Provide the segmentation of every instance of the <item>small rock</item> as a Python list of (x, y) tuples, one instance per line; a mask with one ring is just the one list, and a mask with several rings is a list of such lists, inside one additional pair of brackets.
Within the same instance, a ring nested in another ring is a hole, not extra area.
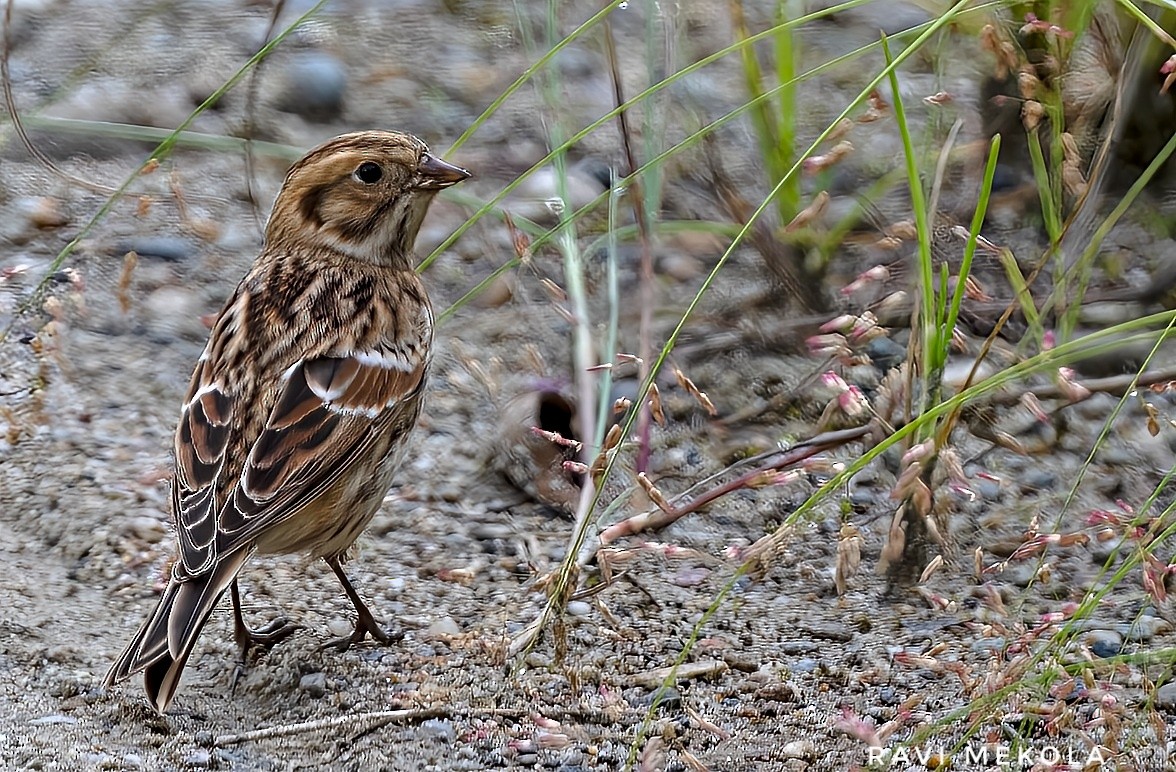
[(154, 291), (144, 299), (140, 308), (143, 319), (152, 337), (172, 337), (194, 341), (204, 341), (209, 332), (200, 318), (205, 308), (195, 294), (186, 288), (175, 286), (164, 286)]
[(477, 297), (474, 302), (479, 308), (496, 308), (505, 304), (511, 300), (514, 294), (514, 286), (515, 280), (512, 276), (504, 275), (496, 278)]
[(59, 714), (52, 714), (31, 719), (29, 723), (36, 726), (62, 724), (77, 724), (79, 720), (73, 717)]
[(147, 515), (132, 517), (127, 524), (127, 528), (133, 536), (148, 542), (157, 542), (166, 534), (167, 528), (163, 521), (157, 518)]
[(1156, 707), (1167, 710), (1171, 712), (1176, 712), (1176, 682), (1169, 682), (1160, 687), (1155, 691), (1154, 698), (1154, 703)]
[(794, 673), (808, 673), (813, 672), (818, 668), (819, 663), (816, 659), (810, 658), (800, 658), (790, 665), (789, 670)]
[(995, 480), (988, 477), (977, 477), (973, 476), (969, 480), (976, 494), (985, 501), (999, 501), (1001, 497), (1001, 484), (999, 480)]
[(1089, 550), (1091, 560), (1095, 565), (1104, 566), (1114, 557), (1116, 563), (1130, 553), (1130, 546), (1124, 543), (1124, 539), (1117, 536), (1105, 541), (1095, 540), (1090, 543)]
[(498, 523), (477, 523), (469, 528), (469, 534), (471, 538), (484, 541), (491, 541), (501, 539), (510, 539), (515, 532), (509, 525)]
[(545, 669), (551, 666), (553, 662), (550, 656), (537, 651), (532, 651), (527, 654), (524, 660), (525, 664), (529, 667), (537, 669)]
[(873, 364), (880, 372), (884, 373), (904, 362), (906, 357), (906, 349), (888, 337), (879, 337), (867, 344), (864, 350)]
[(448, 616), (444, 616), (435, 620), (428, 628), (427, 633), (427, 637), (446, 637), (457, 636), (462, 633), (462, 629), (452, 617)]
[(327, 683), (326, 678), (326, 674), (321, 672), (307, 674), (302, 676), (299, 683), (299, 689), (305, 692), (313, 698), (320, 698), (325, 695)]
[(1164, 619), (1148, 615), (1143, 615), (1133, 622), (1126, 628), (1124, 635), (1128, 640), (1146, 642), (1158, 634), (1167, 632), (1171, 630), (1171, 625)]
[(527, 753), (516, 756), (515, 763), (520, 766), (528, 766), (526, 767), (535, 766), (538, 762), (538, 758), (537, 754), (531, 753)]
[(755, 691), (756, 697), (764, 700), (789, 703), (798, 702), (800, 698), (798, 691), (792, 684), (784, 681), (778, 681), (761, 687)]
[[(566, 186), (561, 186), (557, 171), (552, 167), (544, 167), (535, 171), (518, 186), (508, 199), (506, 207), (509, 211), (540, 223), (551, 223), (557, 220), (565, 209), (574, 212), (595, 200), (606, 188), (598, 178), (590, 158), (566, 169)], [(566, 192), (567, 201), (560, 196), (561, 192)]]
[(353, 631), (353, 624), (345, 619), (337, 617), (328, 620), (326, 627), (331, 636), (338, 638), (348, 637)]
[(41, 230), (61, 227), (70, 223), (70, 218), (65, 212), (60, 201), (50, 197), (27, 197), (17, 201), (16, 206), (36, 229)]
[(677, 688), (670, 686), (664, 686), (657, 689), (639, 701), (642, 706), (650, 706), (656, 704), (659, 709), (670, 711), (678, 711), (681, 707), (681, 695)]
[(187, 756), (184, 760), (184, 765), (193, 768), (208, 768), (211, 764), (211, 753), (203, 749), (198, 749)]
[(342, 109), (344, 96), (347, 89), (347, 73), (345, 65), (332, 55), (321, 52), (303, 52), (292, 57), (286, 67), (283, 93), (278, 102), (282, 109), (299, 114), (312, 120), (335, 118)]
[(1118, 633), (1112, 630), (1097, 629), (1087, 632), (1083, 637), (1083, 642), (1090, 650), (1094, 656), (1104, 658), (1116, 656), (1122, 651), (1123, 637)]
[(133, 251), (141, 258), (154, 258), (170, 262), (182, 262), (193, 256), (197, 251), (196, 245), (184, 238), (169, 236), (147, 236), (120, 243), (115, 251), (120, 255)]
[(426, 736), (448, 745), (455, 742), (457, 734), (452, 722), (438, 719), (431, 719), (423, 722), (420, 727), (422, 731)]
[(704, 582), (711, 572), (707, 567), (686, 567), (677, 572), (672, 579), (673, 584), (680, 587), (692, 587)]
[(705, 266), (701, 261), (689, 255), (673, 252), (658, 258), (656, 266), (658, 276), (668, 276), (680, 282), (685, 282), (697, 278), (705, 272)]
[(1023, 472), (1019, 480), (1021, 491), (1025, 493), (1031, 493), (1039, 491), (1052, 490), (1057, 484), (1058, 478), (1056, 474), (1050, 471), (1044, 469), (1031, 467)]
[(798, 740), (785, 743), (780, 750), (781, 757), (795, 759), (813, 759), (816, 755), (815, 745), (810, 740)]
[(970, 647), (973, 652), (987, 656), (998, 656), (1005, 646), (1005, 639), (1001, 637), (995, 637), (991, 638), (983, 638), (973, 641)]
[(591, 605), (584, 601), (570, 601), (567, 605), (567, 611), (570, 615), (582, 617), (591, 614)]

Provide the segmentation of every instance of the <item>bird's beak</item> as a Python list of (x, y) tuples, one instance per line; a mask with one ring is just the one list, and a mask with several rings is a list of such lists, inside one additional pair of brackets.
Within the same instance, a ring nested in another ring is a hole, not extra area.
[(419, 187), (433, 190), (445, 188), (469, 178), (472, 174), (464, 169), (446, 162), (426, 152), (421, 158), (418, 165)]

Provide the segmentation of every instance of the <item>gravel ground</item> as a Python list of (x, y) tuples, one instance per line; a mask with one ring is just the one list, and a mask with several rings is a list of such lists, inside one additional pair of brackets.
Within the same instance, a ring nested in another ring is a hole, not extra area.
[[(321, 644), (350, 628), (350, 610), (326, 567), (295, 558), (252, 561), (241, 577), (246, 607), (254, 622), (285, 614), (304, 628), (252, 664), (235, 686), (230, 618), (221, 610), (211, 618), (167, 717), (150, 711), (135, 681), (105, 692), (101, 678), (160, 591), (172, 545), (167, 507), (170, 441), (180, 397), (207, 333), (200, 316), (216, 311), (260, 245), (260, 225), (288, 160), (259, 154), (251, 173), (241, 153), (183, 148), (130, 186), (133, 193), (83, 236), (38, 313), (19, 315), (17, 306), (107, 197), (59, 178), (31, 159), (8, 129), (0, 156), (0, 323), (12, 332), (0, 345), (0, 565), (0, 766), (13, 769), (591, 769), (834, 770), (866, 767), (870, 731), (891, 745), (1021, 676), (1022, 653), (1040, 646), (1039, 624), (1098, 586), (1117, 539), (1048, 546), (1046, 571), (1033, 559), (976, 578), (973, 551), (990, 566), (1017, 550), (1034, 518), (1043, 533), (1092, 534), (1091, 511), (1127, 519), (1175, 462), (1171, 432), (1151, 436), (1143, 399), (1127, 401), (1072, 502), (1069, 489), (1117, 399), (1099, 394), (1042, 424), (1017, 407), (1003, 408), (997, 425), (1027, 445), (1023, 455), (968, 435), (957, 442), (975, 498), (956, 497), (947, 565), (917, 587), (893, 588), (874, 572), (889, 525), (897, 457), (885, 456), (786, 535), (782, 556), (756, 575), (737, 576), (739, 550), (779, 525), (824, 477), (820, 467), (795, 484), (740, 491), (662, 531), (621, 541), (623, 575), (601, 592), (570, 604), (561, 646), (549, 634), (523, 659), (507, 658), (506, 645), (543, 608), (536, 581), (562, 557), (571, 523), (557, 503), (535, 501), (502, 478), (529, 479), (502, 441), (524, 424), (538, 385), (567, 394), (569, 329), (539, 282), (563, 279), (558, 257), (545, 249), (443, 325), (429, 405), (398, 483), (363, 539), (349, 570), (374, 609), (404, 634), (393, 646), (323, 652)], [(412, 131), (443, 149), (532, 61), (524, 38), (544, 38), (542, 3), (334, 2), (191, 129), (234, 136), (248, 120), (259, 139), (301, 149), (348, 129), (388, 126)], [(11, 69), (17, 104), (30, 115), (174, 127), (255, 51), (270, 25), (265, 4), (239, 0), (121, 4), (89, 0), (16, 1)], [(825, 366), (802, 355), (757, 254), (740, 249), (686, 331), (679, 363), (720, 408), (714, 421), (669, 376), (662, 383), (668, 426), (655, 429), (651, 476), (675, 494), (745, 454), (811, 434), (826, 400), (811, 378)], [(1176, 697), (1161, 668), (1124, 664), (1036, 697), (1007, 697), (967, 748), (996, 751), (1021, 735), (1038, 762), (1051, 746), (1084, 762), (1094, 741), (1120, 751), (1100, 769), (1172, 769)], [(436, 203), (417, 246), (430, 251), (467, 218), (471, 196), (484, 200), (543, 156), (550, 115), (528, 85), (452, 157), (478, 174), (465, 191)], [(1083, 621), (1073, 659), (1129, 654), (1162, 658), (1176, 642), (1169, 609), (1144, 592), (1137, 568)], [(149, 144), (37, 123), (31, 137), (65, 171), (90, 181), (115, 186), (145, 158)], [(965, 142), (982, 137), (980, 82), (987, 66), (974, 39), (957, 38), (962, 51), (939, 73), (922, 60), (904, 78), (916, 127), (939, 119), (915, 97), (951, 91)], [(462, 237), (425, 276), (437, 308), (445, 308), (513, 254), (509, 232), (488, 220)], [(688, 234), (659, 241), (656, 323), (662, 341), (726, 243)], [(820, 61), (927, 19), (916, 3), (881, 2), (805, 28), (805, 55)], [(565, 134), (612, 108), (611, 83), (599, 39), (591, 35), (556, 58)], [(667, 99), (666, 142), (740, 104), (742, 78), (733, 61), (686, 78)], [(896, 158), (897, 134), (882, 122), (853, 130), (857, 154), (833, 183), (835, 207)], [(802, 88), (802, 135), (812, 138), (862, 86), (868, 66), (834, 69)], [(698, 183), (706, 158), (692, 151), (666, 170), (666, 218), (728, 219)], [(732, 42), (723, 4), (679, 3), (680, 59), (695, 60)], [(601, 192), (597, 170), (622, 161), (614, 130), (606, 126), (575, 148), (573, 200)], [(643, 89), (644, 3), (614, 14), (628, 94)], [(752, 201), (763, 194), (747, 125), (720, 132), (719, 152)], [(861, 532), (862, 568), (840, 598), (832, 585), (843, 515)], [(636, 350), (636, 251), (622, 252), (622, 350)], [(1173, 259), (1173, 244), (1127, 222), (1112, 239), (1121, 253)], [(512, 198), (513, 211), (542, 219), (552, 183), (535, 180)], [(594, 313), (604, 308), (604, 261), (587, 255)], [(917, 748), (950, 750), (964, 724), (952, 723)], [(999, 237), (1031, 246), (1038, 237), (1014, 215)], [(704, 617), (676, 684), (661, 683)], [(564, 6), (558, 31), (567, 35), (589, 12)], [(1124, 284), (1146, 282), (1146, 265), (1127, 264)], [(861, 452), (854, 446), (823, 455), (826, 467)], [(279, 22), (290, 22), (311, 4), (290, 2)], [(893, 768), (930, 768), (912, 752)], [(1172, 402), (1162, 393), (1148, 398), (1165, 417)], [(851, 279), (862, 267), (851, 262), (833, 271)]]

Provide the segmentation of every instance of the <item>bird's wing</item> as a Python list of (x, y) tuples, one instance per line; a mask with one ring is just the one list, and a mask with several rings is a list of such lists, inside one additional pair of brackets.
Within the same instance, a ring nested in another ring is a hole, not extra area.
[(276, 401), (260, 434), (249, 449), (240, 476), (222, 503), (215, 500), (219, 474), (224, 473), (232, 410), (243, 409), (214, 382), (197, 386), (185, 407), (177, 434), (176, 508), (182, 565), (190, 575), (206, 571), (218, 559), (250, 543), (264, 530), (282, 522), (325, 491), (357, 461), (364, 459), (369, 445), (400, 418), (423, 384), (427, 361), (415, 351), (381, 350), (301, 359), (282, 373)]
[(174, 439), (176, 473), (172, 486), (172, 500), (179, 554), (178, 564), (185, 574), (195, 576), (207, 572), (215, 562), (217, 513), (219, 509), (217, 492), (224, 489), (221, 479), (226, 473), (227, 452), (235, 423), (235, 413), (241, 408), (231, 388), (215, 376), (207, 348), (193, 374)]

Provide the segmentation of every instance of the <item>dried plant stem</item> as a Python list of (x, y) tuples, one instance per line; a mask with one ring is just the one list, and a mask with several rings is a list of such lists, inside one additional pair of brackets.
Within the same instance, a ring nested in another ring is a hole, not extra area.
[[(1166, 368), (1139, 374), (1126, 374), (1101, 378), (1081, 380), (1081, 386), (1093, 393), (1102, 393), (1121, 394), (1138, 386), (1147, 386), (1176, 380), (1176, 368)], [(1051, 383), (1038, 388), (1010, 389), (993, 394), (986, 402), (999, 405), (1011, 405), (1019, 403), (1024, 394), (1031, 391), (1038, 399), (1065, 398), (1062, 387), (1055, 383)]]
[[(258, 86), (260, 73), (265, 63), (262, 58), (250, 73), (246, 87), (245, 104), (245, 114), (242, 129), (244, 144), (245, 175), (246, 191), (252, 217), (258, 233), (264, 233), (265, 223), (258, 206), (257, 196), (254, 189), (254, 181), (256, 170), (256, 161), (252, 139), (256, 132), (255, 107), (258, 100)], [(286, 0), (276, 0), (271, 11), (265, 35), (260, 44), (263, 47), (276, 31), (278, 21), (286, 5)]]
[[(626, 160), (625, 176), (628, 181), (628, 196), (638, 230), (640, 249), (640, 263), (639, 286), (640, 310), (638, 355), (639, 379), (643, 383), (649, 375), (649, 364), (652, 357), (652, 318), (654, 302), (654, 271), (649, 228), (639, 176), (635, 173), (638, 168), (627, 120), (627, 113), (623, 108), (625, 101), (617, 53), (610, 23), (604, 25), (606, 54), (609, 60), (617, 113), (616, 118)], [(650, 408), (647, 401), (643, 400), (638, 405), (637, 435), (638, 445), (635, 469), (639, 473), (648, 470), (651, 437)]]
[[(827, 432), (775, 453), (770, 462), (709, 489), (681, 504), (671, 502), (668, 509), (658, 508), (638, 514), (609, 526), (599, 536), (599, 546), (607, 545), (623, 537), (664, 527), (732, 492), (757, 485), (768, 474), (786, 469), (817, 454), (863, 438), (870, 433), (871, 427), (864, 426)], [(583, 552), (580, 559), (583, 563), (589, 561), (595, 553)]]
[[(219, 747), (325, 730), (360, 729), (369, 732), (393, 722), (409, 723), (438, 718), (448, 718), (465, 716), (510, 718), (521, 719), (534, 712), (528, 708), (480, 708), (456, 709), (450, 705), (364, 712), (269, 727), (243, 732), (220, 735), (214, 738), (213, 745)], [(553, 715), (550, 710), (544, 710), (544, 717), (602, 724), (612, 723), (616, 720), (603, 712), (571, 708)]]
[(17, 108), (11, 80), (10, 66), (12, 15), (14, 0), (7, 0), (4, 13), (4, 27), (2, 52), (0, 52), (0, 76), (5, 104), (11, 118), (14, 130), (27, 152), (39, 163), (60, 178), (94, 192), (105, 194), (114, 194), (117, 189), (80, 178), (67, 172), (59, 167), (33, 143), (27, 133), (26, 128)]

